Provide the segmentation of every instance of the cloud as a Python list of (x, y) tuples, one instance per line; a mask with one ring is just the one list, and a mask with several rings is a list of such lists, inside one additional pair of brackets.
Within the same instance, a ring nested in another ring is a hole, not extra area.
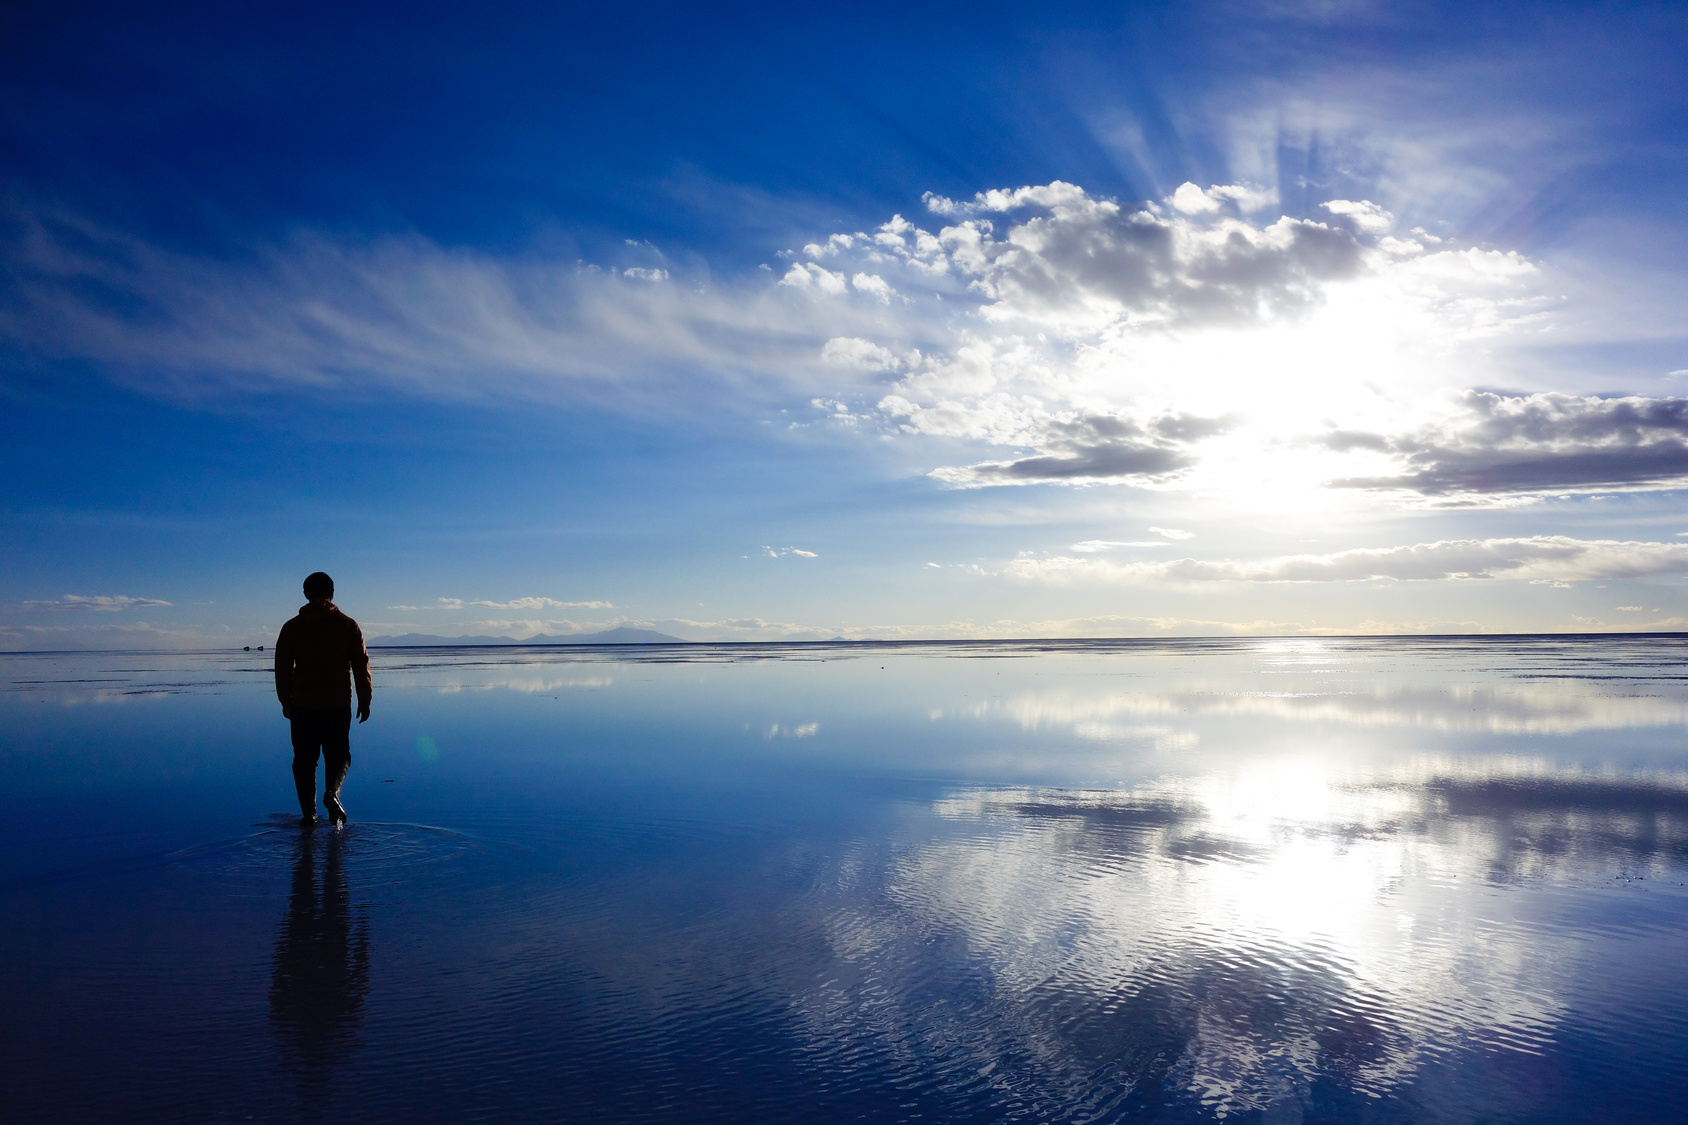
[(33, 625), (0, 624), (0, 650), (71, 650), (146, 649), (169, 650), (235, 647), (247, 643), (269, 645), (274, 637), (273, 626), (267, 626), (260, 630), (234, 630), (227, 626), (201, 625), (162, 626), (145, 622), (131, 624)]
[(1688, 574), (1688, 544), (1605, 540), (1580, 540), (1561, 535), (1518, 538), (1448, 540), (1389, 548), (1361, 548), (1321, 555), (1303, 554), (1252, 560), (1200, 560), (1191, 558), (1121, 564), (1102, 559), (1059, 556), (1046, 558), (1022, 557), (1007, 564), (1002, 572), (1014, 578), (1060, 584), (1091, 581), (1176, 584), (1222, 582), (1271, 583), (1342, 582), (1378, 580), (1416, 581), (1501, 578), (1553, 582), (1566, 582)]
[(818, 554), (814, 552), (789, 546), (777, 549), (764, 544), (761, 549), (768, 557), (777, 558), (788, 555), (806, 558), (817, 558)]
[(816, 264), (796, 263), (781, 280), (780, 284), (803, 290), (816, 290), (824, 294), (841, 295), (846, 292), (846, 279), (844, 274), (832, 272)]
[(1194, 183), (1185, 181), (1166, 201), (1174, 209), (1189, 215), (1212, 214), (1222, 211), (1227, 202), (1234, 203), (1240, 211), (1254, 211), (1277, 203), (1277, 193), (1244, 185), (1216, 185), (1204, 190)]
[[(602, 609), (613, 608), (612, 604), (601, 600), (585, 601), (561, 601), (547, 597), (523, 597), (504, 602), (498, 602), (487, 600), (474, 600), (467, 603), (468, 605), (507, 609), (540, 609), (581, 608)], [(462, 602), (458, 599), (449, 599), (459, 604), (450, 608), (461, 608)]]
[[(1155, 481), (1169, 478), (1195, 463), (1186, 445), (1223, 431), (1229, 422), (1185, 415), (1165, 416), (1144, 423), (1118, 414), (1087, 414), (1068, 417), (1043, 417), (1031, 422), (1022, 436), (1025, 443), (1041, 451), (1036, 455), (1009, 461), (990, 461), (963, 467), (945, 467), (932, 471), (932, 477), (960, 487), (1058, 482), (1072, 484), (1128, 480)], [(909, 404), (886, 399), (880, 406), (894, 417), (905, 417), (918, 428), (931, 413)]]
[[(969, 201), (926, 195), (934, 230), (897, 215), (868, 231), (839, 231), (787, 252), (783, 274), (757, 268), (739, 276), (465, 250), (414, 236), (358, 240), (307, 233), (216, 260), (175, 253), (66, 215), (14, 211), (0, 291), (0, 337), (30, 355), (96, 361), (113, 379), (181, 398), (293, 386), (462, 398), (559, 401), (696, 418), (696, 409), (753, 411), (817, 400), (833, 404), (831, 418), (865, 436), (961, 439), (981, 447), (948, 453), (933, 478), (961, 488), (1033, 483), (1214, 488), (1196, 469), (1244, 461), (1216, 453), (1246, 439), (1258, 446), (1287, 437), (1283, 386), (1294, 385), (1337, 430), (1372, 433), (1349, 401), (1392, 377), (1398, 351), (1492, 336), (1541, 313), (1530, 290), (1539, 269), (1517, 254), (1414, 241), (1411, 256), (1379, 239), (1383, 210), (1363, 200), (1330, 200), (1330, 222), (1260, 213), (1275, 196), (1245, 184), (1181, 187), (1168, 204), (1119, 202), (1061, 182), (979, 192)], [(1253, 465), (1288, 463), (1251, 453)]]
[[(928, 195), (928, 208), (941, 215), (1036, 211), (998, 238), (992, 221), (970, 217), (940, 231), (926, 257), (947, 253), (951, 268), (988, 299), (986, 314), (996, 320), (1020, 318), (1062, 324), (1104, 324), (1127, 319), (1172, 325), (1243, 324), (1301, 311), (1317, 303), (1322, 284), (1359, 275), (1365, 264), (1364, 248), (1349, 233), (1321, 223), (1284, 217), (1264, 227), (1229, 217), (1202, 223), (1092, 197), (1076, 185), (1058, 181), (1046, 186), (980, 193), (970, 205)], [(1219, 203), (1185, 184), (1185, 201), (1204, 200), (1203, 212), (1218, 211)], [(919, 244), (888, 247), (894, 255), (922, 256)]]
[(889, 349), (865, 339), (850, 337), (837, 337), (827, 341), (821, 352), (822, 359), (830, 363), (873, 370), (892, 370), (902, 366), (901, 360)]
[(639, 388), (654, 382), (674, 391), (697, 385), (696, 372), (735, 384), (741, 399), (754, 400), (760, 387), (801, 381), (820, 368), (815, 352), (830, 337), (862, 337), (892, 295), (864, 277), (859, 299), (829, 300), (850, 293), (846, 275), (799, 263), (781, 281), (756, 270), (736, 279), (688, 278), (651, 268), (606, 269), (570, 258), (494, 254), (443, 245), (416, 235), (356, 239), (308, 232), (216, 260), (168, 250), (70, 214), (11, 209), (3, 247), (9, 268), (0, 280), (0, 338), (30, 354), (98, 361), (110, 376), (152, 393), (189, 397), (299, 387), (393, 391), (446, 399), (582, 400), (649, 410), (674, 396), (644, 396)]
[(882, 277), (864, 272), (858, 272), (851, 277), (851, 285), (856, 291), (868, 294), (876, 298), (882, 303), (889, 303), (890, 298), (896, 293)]
[(1195, 533), (1183, 530), (1155, 527), (1151, 526), (1147, 529), (1170, 540), (1186, 540), (1195, 537)]
[(1394, 217), (1389, 211), (1369, 201), (1339, 200), (1324, 202), (1320, 206), (1335, 215), (1347, 217), (1362, 231), (1371, 234), (1382, 234), (1393, 226)]
[(1073, 544), (1070, 549), (1082, 553), (1094, 553), (1108, 551), (1121, 548), (1157, 548), (1169, 546), (1166, 541), (1122, 541), (1089, 540)]
[(153, 598), (122, 596), (87, 596), (68, 594), (58, 600), (34, 600), (23, 602), (25, 606), (53, 609), (86, 609), (105, 612), (114, 612), (132, 608), (172, 606), (171, 602)]
[(893, 367), (897, 347), (882, 335), (851, 345), (852, 354), (875, 355), (874, 368), (900, 375), (876, 407), (906, 433), (979, 441), (1017, 453), (937, 469), (934, 478), (961, 487), (1035, 483), (1122, 483), (1151, 488), (1215, 486), (1191, 473), (1216, 455), (1195, 443), (1235, 431), (1255, 447), (1231, 459), (1230, 480), (1258, 485), (1260, 473), (1240, 466), (1285, 463), (1264, 446), (1293, 437), (1305, 423), (1285, 409), (1288, 386), (1331, 418), (1365, 409), (1399, 418), (1398, 403), (1377, 411), (1378, 383), (1355, 380), (1356, 367), (1385, 382), (1409, 356), (1512, 330), (1542, 315), (1544, 299), (1532, 293), (1539, 268), (1515, 253), (1377, 241), (1383, 211), (1340, 200), (1345, 228), (1286, 218), (1259, 224), (1231, 212), (1248, 190), (1216, 187), (1185, 200), (1190, 212), (1120, 205), (1059, 181), (1051, 185), (980, 192), (969, 203), (928, 195), (931, 211), (953, 222), (932, 234), (897, 216), (873, 237), (834, 251), (841, 269), (850, 255), (903, 263), (906, 289), (923, 277), (945, 305), (971, 300), (975, 327), (946, 349), (928, 345)]
[(1393, 461), (1397, 471), (1387, 475), (1339, 478), (1331, 482), (1335, 487), (1408, 491), (1429, 495), (1559, 492), (1679, 485), (1688, 479), (1688, 398), (1584, 397), (1555, 393), (1515, 395), (1470, 390), (1456, 397), (1452, 416), (1409, 433), (1392, 435), (1368, 431), (1336, 430), (1323, 438), (1326, 447), (1341, 452), (1362, 450), (1380, 453)]
[(1186, 182), (1178, 188), (1170, 199), (1171, 206), (1186, 214), (1210, 213), (1218, 210), (1220, 206), (1219, 202), (1209, 197), (1194, 182)]

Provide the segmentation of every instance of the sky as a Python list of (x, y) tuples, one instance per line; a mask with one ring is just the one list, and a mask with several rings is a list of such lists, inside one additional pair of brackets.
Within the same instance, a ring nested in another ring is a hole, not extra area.
[(693, 640), (1674, 630), (1688, 627), (1688, 233), (1688, 10), (1679, 4), (1421, 4), (1328, 0), (1089, 5), (84, 4), (61, 0), (0, 10), (0, 648), (268, 645), (319, 568), (368, 635), (562, 635), (630, 624)]

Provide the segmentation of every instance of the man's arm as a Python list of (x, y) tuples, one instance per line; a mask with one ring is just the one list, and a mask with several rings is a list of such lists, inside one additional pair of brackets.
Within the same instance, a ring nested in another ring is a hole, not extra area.
[(290, 718), (290, 710), (293, 691), (293, 667), (294, 659), (292, 638), (288, 626), (284, 625), (275, 643), (274, 650), (274, 674), (276, 693), (282, 707), (284, 718)]
[(352, 643), (350, 657), (351, 669), (358, 701), (358, 720), (361, 724), (369, 718), (372, 695), (372, 682), (366, 646), (360, 628), (354, 624), (352, 634)]

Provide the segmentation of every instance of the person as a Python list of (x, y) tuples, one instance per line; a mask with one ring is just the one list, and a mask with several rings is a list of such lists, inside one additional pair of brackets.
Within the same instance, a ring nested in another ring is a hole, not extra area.
[(347, 816), (339, 794), (350, 765), (351, 690), (356, 686), (358, 722), (369, 719), (372, 692), (368, 655), (359, 625), (333, 605), (334, 583), (328, 574), (316, 571), (304, 580), (303, 591), (308, 603), (281, 628), (274, 649), (275, 686), (284, 717), (290, 720), (294, 775), (303, 828), (316, 825), (316, 765), (319, 752), (323, 760), (324, 788), (322, 803), (335, 825), (345, 825)]

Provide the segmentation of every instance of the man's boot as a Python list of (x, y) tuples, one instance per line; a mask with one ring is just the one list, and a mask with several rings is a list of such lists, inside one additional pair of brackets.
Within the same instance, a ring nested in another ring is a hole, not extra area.
[(324, 789), (323, 804), (329, 813), (332, 823), (337, 826), (343, 826), (347, 820), (347, 815), (339, 797), (341, 787), (349, 768), (349, 762), (324, 763)]
[(313, 826), (318, 822), (315, 810), (316, 798), (316, 774), (315, 763), (306, 764), (295, 761), (293, 771), (298, 799), (301, 810), (301, 825), (305, 827)]

